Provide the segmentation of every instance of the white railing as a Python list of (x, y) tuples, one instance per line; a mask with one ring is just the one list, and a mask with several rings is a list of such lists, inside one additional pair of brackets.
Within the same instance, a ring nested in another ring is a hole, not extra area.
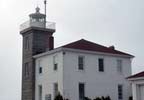
[(42, 28), (51, 29), (55, 30), (55, 23), (53, 22), (46, 22), (46, 26), (44, 22), (33, 22), (28, 21), (24, 22), (24, 23), (20, 25), (20, 31), (24, 30), (30, 27), (37, 27)]

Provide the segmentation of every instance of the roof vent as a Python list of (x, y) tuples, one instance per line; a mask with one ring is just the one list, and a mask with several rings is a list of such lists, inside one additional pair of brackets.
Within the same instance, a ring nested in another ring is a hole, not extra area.
[(109, 49), (115, 50), (115, 48), (112, 44), (112, 46), (109, 46)]

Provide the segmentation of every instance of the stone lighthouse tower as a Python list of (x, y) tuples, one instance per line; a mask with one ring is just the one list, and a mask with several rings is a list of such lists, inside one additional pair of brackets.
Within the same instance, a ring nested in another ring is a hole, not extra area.
[(22, 35), (23, 39), (23, 46), (22, 63), (22, 100), (35, 100), (35, 61), (33, 57), (35, 55), (45, 52), (49, 50), (53, 50), (54, 46), (54, 41), (53, 34), (55, 31), (55, 23), (50, 22), (46, 22), (46, 14), (42, 14), (40, 13), (40, 9), (38, 6), (35, 13), (29, 15), (30, 18), (29, 21), (28, 21), (24, 23), (20, 26), (20, 34)]

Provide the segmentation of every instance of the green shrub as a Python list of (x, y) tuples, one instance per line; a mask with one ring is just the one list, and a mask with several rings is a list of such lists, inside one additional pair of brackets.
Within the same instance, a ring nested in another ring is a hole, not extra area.
[(104, 97), (103, 95), (100, 99), (100, 97), (96, 97), (95, 99), (92, 100), (111, 100), (110, 96)]
[(99, 97), (94, 98), (96, 99), (92, 99), (95, 100), (103, 100)]
[(63, 100), (63, 98), (61, 94), (59, 92), (58, 94), (55, 98), (54, 100)]
[(84, 100), (92, 100), (90, 98), (86, 97), (84, 97)]
[(84, 100), (92, 100), (88, 97), (84, 97)]
[(104, 99), (107, 100), (111, 100), (110, 96), (108, 96)]
[(102, 95), (101, 100), (105, 100), (105, 97), (103, 96)]
[(133, 100), (132, 95), (131, 97), (130, 95), (129, 100)]

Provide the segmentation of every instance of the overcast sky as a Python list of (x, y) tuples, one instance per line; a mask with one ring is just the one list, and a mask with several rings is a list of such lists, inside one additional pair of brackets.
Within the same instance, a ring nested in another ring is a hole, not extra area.
[[(144, 70), (144, 65), (143, 61), (144, 57), (144, 45), (143, 47), (144, 39), (144, 5), (143, 7), (144, 1), (142, 0), (48, 0), (47, 11), (47, 17), (48, 21), (56, 22), (56, 32), (54, 33), (55, 41), (55, 47), (57, 47), (70, 42), (78, 40), (82, 38), (86, 39), (93, 42), (107, 46), (114, 45), (116, 49), (129, 53), (135, 56), (134, 60), (133, 58), (132, 69), (133, 73), (139, 72)], [(35, 8), (38, 4), (41, 9), (41, 12), (44, 12), (43, 0), (0, 0), (0, 59), (0, 100), (21, 100), (21, 81), (22, 47), (22, 38), (19, 33), (19, 25), (29, 19), (28, 14), (35, 12)]]

